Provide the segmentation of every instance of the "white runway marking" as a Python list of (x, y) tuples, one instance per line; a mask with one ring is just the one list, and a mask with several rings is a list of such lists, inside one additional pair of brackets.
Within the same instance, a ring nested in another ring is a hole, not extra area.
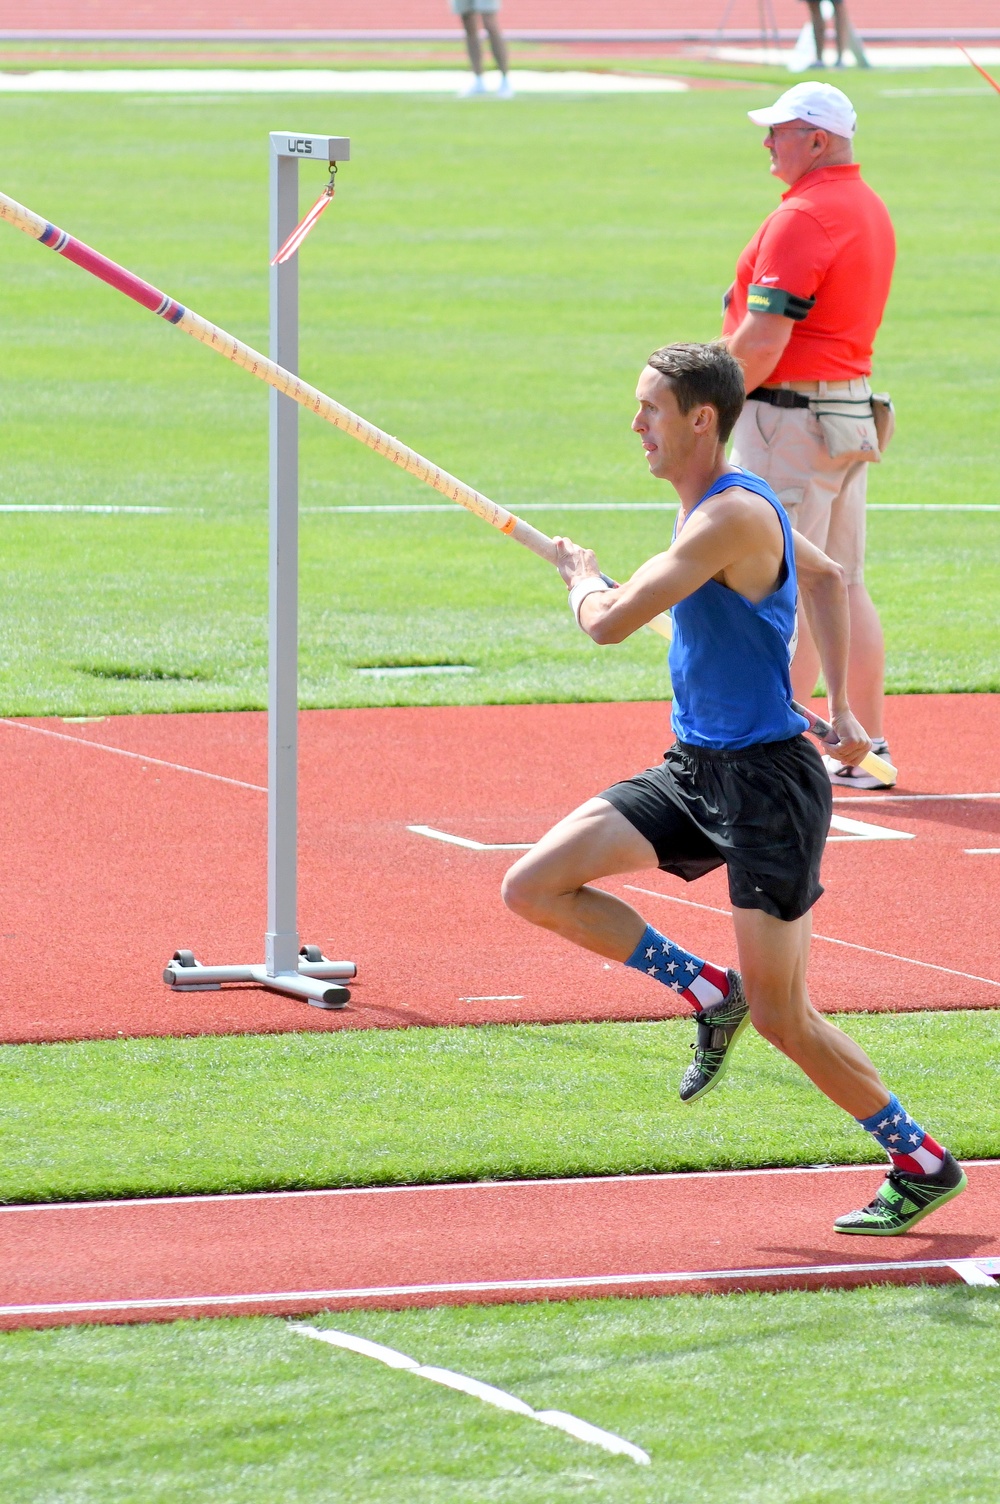
[(316, 1328), (307, 1324), (289, 1323), (290, 1331), (378, 1361), (393, 1369), (402, 1370), (463, 1393), (502, 1410), (515, 1413), (561, 1430), (579, 1440), (598, 1446), (610, 1453), (627, 1456), (640, 1465), (649, 1465), (651, 1459), (645, 1451), (620, 1437), (571, 1415), (557, 1411), (536, 1411), (524, 1401), (503, 1390), (449, 1370), (422, 1364), (394, 1349), (337, 1330)]
[[(828, 837), (829, 841), (915, 840), (913, 834), (839, 816), (832, 816), (830, 827), (846, 834)], [(529, 850), (536, 843), (487, 843), (445, 832), (426, 825), (408, 825), (407, 830), (431, 839), (473, 850), (483, 851), (494, 850)]]
[(915, 839), (913, 834), (900, 831), (882, 826), (834, 815), (831, 819), (831, 829), (846, 833), (835, 836), (828, 836), (828, 842), (856, 840), (908, 840)]
[(143, 763), (168, 768), (258, 792), (268, 793), (266, 786), (259, 786), (225, 776), (168, 761), (129, 750), (122, 749), (85, 738), (55, 731), (6, 718), (0, 718), (0, 724), (70, 742), (76, 745), (95, 749), (139, 761)]
[[(121, 69), (39, 70), (24, 74), (0, 73), (0, 92), (17, 93), (208, 94), (455, 94), (469, 82), (470, 73), (456, 69), (401, 70), (265, 69), (156, 69)], [(514, 93), (542, 95), (579, 94), (677, 94), (689, 92), (689, 84), (677, 79), (657, 76), (570, 71), (549, 72), (513, 69), (509, 76)], [(484, 75), (489, 92), (495, 93), (500, 78), (496, 73)], [(465, 102), (466, 108), (481, 108), (490, 101), (486, 98)]]
[[(934, 963), (927, 962), (832, 937), (822, 936), (814, 932), (811, 939), (829, 943), (936, 971), (1000, 988), (1000, 981), (968, 973)], [(624, 884), (627, 889), (676, 903), (701, 909), (731, 918), (731, 911), (630, 884)]]
[(530, 850), (534, 843), (485, 843), (444, 832), (425, 825), (410, 825), (406, 828), (412, 832), (429, 838), (468, 849), (481, 851), (494, 850)]

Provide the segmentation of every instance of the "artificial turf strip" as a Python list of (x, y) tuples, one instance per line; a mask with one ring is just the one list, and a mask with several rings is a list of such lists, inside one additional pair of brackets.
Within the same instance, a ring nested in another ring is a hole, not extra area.
[[(114, 96), (0, 96), (0, 126), (7, 123), (3, 188), (260, 348), (266, 341), (266, 133), (280, 118), (351, 135), (354, 145), (333, 209), (302, 254), (302, 371), (310, 379), (509, 506), (551, 504), (535, 521), (597, 545), (607, 568), (624, 575), (668, 541), (670, 514), (560, 513), (562, 503), (666, 500), (670, 488), (650, 480), (630, 428), (636, 373), (651, 348), (669, 338), (712, 338), (737, 254), (777, 197), (742, 88), (650, 97), (517, 99), (501, 110), (468, 108), (451, 99)], [(0, 711), (87, 714), (263, 705), (266, 681), (266, 394), (262, 386), (4, 225), (0, 227), (5, 309), (0, 324), (0, 414), (6, 439), (0, 505), (160, 505), (181, 509), (170, 517), (0, 516)], [(644, 698), (666, 688), (662, 648), (649, 634), (602, 652), (573, 630), (559, 583), (540, 562), (468, 517), (305, 517), (302, 534), (302, 686), (305, 705)], [(983, 297), (1000, 228), (998, 201), (980, 192), (995, 156), (996, 100), (985, 96), (889, 97), (885, 76), (850, 79), (861, 116), (859, 150), (867, 178), (886, 196), (900, 232), (896, 288), (877, 344), (876, 385), (892, 390), (900, 415), (894, 446), (869, 478), (874, 502), (995, 503), (1000, 352), (995, 311)], [(1000, 514), (872, 514), (869, 581), (887, 626), (891, 690), (997, 690), (1000, 638), (992, 576)], [(305, 413), (301, 418), (303, 507), (438, 501), (428, 489)], [(471, 663), (476, 674), (407, 681), (359, 678), (358, 665), (431, 660)], [(939, 87), (969, 85), (971, 71), (933, 74)], [(893, 89), (926, 86), (928, 74), (892, 75)], [(303, 167), (303, 201), (317, 185)]]
[[(681, 1105), (676, 1091), (694, 1029), (686, 1020), (649, 1024), (594, 1024), (107, 1041), (79, 1044), (6, 1046), (0, 1052), (0, 1199), (9, 1202), (252, 1190), (881, 1161), (873, 1142), (752, 1030), (743, 1037), (725, 1082), (697, 1105)], [(995, 1107), (1000, 1069), (1000, 1013), (977, 1012), (846, 1016), (841, 1026), (870, 1051), (892, 1088), (929, 1131), (963, 1158), (1000, 1155), (1000, 1126)]]
[(995, 1291), (954, 1286), (426, 1310), (319, 1318), (326, 1322), (516, 1393), (536, 1408), (562, 1409), (624, 1436), (650, 1452), (647, 1468), (358, 1356), (294, 1337), (280, 1321), (263, 1319), (14, 1332), (0, 1336), (0, 1372), (5, 1414), (0, 1480), (7, 1504), (63, 1504), (67, 1500), (264, 1504), (343, 1500), (355, 1504), (548, 1504), (581, 1499), (633, 1504), (861, 1504), (993, 1504), (1000, 1461), (994, 1377), (1000, 1360), (1000, 1297)]

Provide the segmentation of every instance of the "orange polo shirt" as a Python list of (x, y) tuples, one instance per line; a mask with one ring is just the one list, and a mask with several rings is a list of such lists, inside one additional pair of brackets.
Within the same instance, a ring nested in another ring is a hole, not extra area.
[(739, 257), (736, 276), (724, 318), (723, 334), (732, 334), (750, 309), (787, 313), (794, 321), (790, 341), (767, 383), (814, 380), (839, 381), (870, 374), (874, 340), (888, 298), (895, 257), (895, 235), (885, 203), (861, 178), (857, 163), (814, 169), (789, 188)]

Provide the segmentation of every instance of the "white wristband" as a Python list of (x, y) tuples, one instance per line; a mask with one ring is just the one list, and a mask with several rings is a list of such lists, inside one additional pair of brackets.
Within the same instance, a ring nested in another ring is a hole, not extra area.
[(608, 591), (611, 587), (599, 576), (589, 576), (578, 582), (570, 590), (568, 600), (578, 626), (580, 626), (580, 612), (583, 601), (589, 596), (595, 593)]

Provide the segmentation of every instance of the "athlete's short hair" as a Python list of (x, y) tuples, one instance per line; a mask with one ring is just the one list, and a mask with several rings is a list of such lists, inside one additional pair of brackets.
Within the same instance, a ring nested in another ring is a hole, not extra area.
[(650, 354), (647, 364), (669, 381), (676, 397), (680, 411), (685, 414), (698, 404), (709, 404), (715, 407), (718, 417), (718, 433), (720, 442), (727, 443), (746, 398), (742, 368), (722, 342), (712, 342), (707, 344), (677, 343), (663, 347)]

